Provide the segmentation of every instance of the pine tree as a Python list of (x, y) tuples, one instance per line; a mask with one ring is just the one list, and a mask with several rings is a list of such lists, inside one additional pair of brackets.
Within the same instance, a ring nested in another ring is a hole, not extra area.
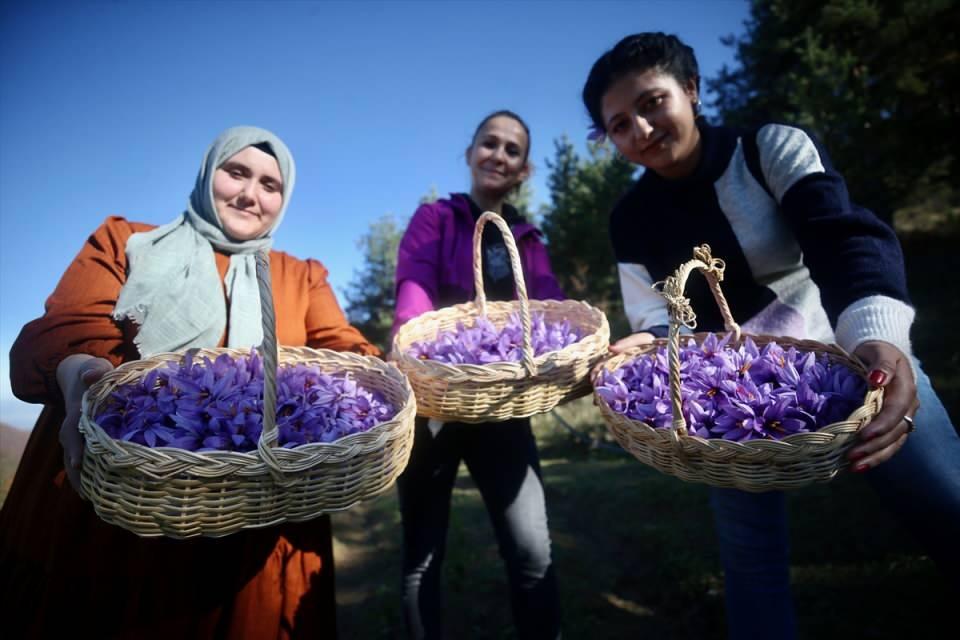
[(707, 86), (718, 96), (713, 103), (726, 124), (754, 126), (771, 121), (804, 126), (819, 136), (847, 181), (852, 197), (888, 219), (894, 209), (929, 198), (956, 203), (957, 153), (951, 132), (960, 113), (960, 6), (953, 0), (770, 0), (754, 2), (744, 36), (723, 41), (735, 49), (737, 65), (724, 67), (716, 78), (707, 80)]
[(541, 208), (542, 228), (548, 240), (552, 264), (563, 289), (570, 298), (585, 300), (603, 309), (608, 315), (615, 336), (626, 332), (618, 276), (609, 238), (608, 226), (609, 214), (617, 200), (634, 181), (635, 167), (604, 144), (589, 144), (587, 160), (581, 159), (565, 136), (555, 142), (555, 158), (546, 164), (551, 171), (548, 180), (551, 203)]
[(357, 242), (358, 249), (363, 253), (364, 261), (362, 269), (356, 271), (345, 292), (346, 312), (349, 321), (361, 331), (367, 339), (377, 345), (386, 353), (390, 347), (388, 343), (395, 305), (395, 276), (398, 248), (403, 229), (392, 214), (387, 214), (372, 223), (368, 231)]

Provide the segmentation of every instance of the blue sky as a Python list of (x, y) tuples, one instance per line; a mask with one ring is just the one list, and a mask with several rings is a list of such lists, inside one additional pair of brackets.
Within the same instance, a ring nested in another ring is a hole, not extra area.
[(674, 32), (695, 48), (704, 78), (733, 62), (733, 52), (719, 41), (724, 35), (741, 33), (749, 10), (747, 0), (657, 1), (371, 2), (196, 2), (5, 2), (0, 10), (0, 359), (0, 421), (29, 428), (40, 409), (13, 399), (9, 385), (9, 348), (23, 324), (42, 314), (44, 301), (87, 236), (109, 214), (161, 225), (182, 211), (205, 149), (220, 130), (238, 124), (258, 125), (276, 132), (291, 148), (297, 164), (297, 185), (274, 246), (294, 255), (322, 260), (339, 295), (363, 263), (355, 244), (372, 221), (389, 212), (405, 218), (432, 187), (442, 194), (469, 188), (463, 153), (478, 121), (490, 111), (509, 107), (527, 120), (532, 132), (534, 206), (547, 199), (545, 159), (553, 156), (553, 140), (566, 134), (582, 149), (588, 121), (578, 95), (593, 60), (625, 34), (648, 30)]

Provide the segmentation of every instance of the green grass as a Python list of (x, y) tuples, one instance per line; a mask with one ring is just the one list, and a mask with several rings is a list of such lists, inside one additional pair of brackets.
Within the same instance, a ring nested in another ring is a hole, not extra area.
[[(603, 444), (606, 439), (597, 437), (591, 449), (548, 415), (534, 420), (542, 456), (555, 561), (560, 582), (565, 638), (724, 638), (723, 587), (706, 487), (668, 477)], [(793, 580), (802, 638), (926, 638), (947, 624), (950, 600), (943, 581), (913, 540), (883, 509), (877, 498), (860, 478), (852, 476), (790, 493)], [(334, 518), (342, 638), (403, 638), (399, 590), (399, 525), (394, 491)], [(449, 638), (499, 639), (513, 637), (504, 572), (481, 498), (463, 469), (455, 491), (445, 572), (446, 621)], [(597, 434), (599, 415), (587, 399), (559, 411), (575, 428)]]

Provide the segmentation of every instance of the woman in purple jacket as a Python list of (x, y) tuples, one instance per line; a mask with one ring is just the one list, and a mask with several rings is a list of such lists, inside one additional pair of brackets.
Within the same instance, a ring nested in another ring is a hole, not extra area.
[[(441, 577), (452, 491), (461, 459), (465, 462), (486, 504), (507, 570), (514, 618), (519, 638), (559, 638), (559, 598), (553, 566), (539, 458), (529, 418), (482, 424), (445, 423), (418, 417), (410, 462), (398, 482), (403, 531), (403, 605), (411, 638), (438, 638), (442, 636)], [(539, 230), (527, 223), (505, 199), (529, 176), (529, 129), (520, 117), (509, 111), (496, 111), (481, 121), (465, 154), (471, 173), (471, 191), (418, 207), (399, 246), (396, 276), (397, 298), (394, 329), (423, 312), (475, 299), (471, 246), (476, 219), (486, 210), (497, 212), (508, 222), (519, 250), (527, 290), (531, 299), (564, 298), (551, 268)], [(488, 223), (482, 237), (484, 285), (487, 300), (515, 299), (514, 279), (505, 244), (498, 228)]]

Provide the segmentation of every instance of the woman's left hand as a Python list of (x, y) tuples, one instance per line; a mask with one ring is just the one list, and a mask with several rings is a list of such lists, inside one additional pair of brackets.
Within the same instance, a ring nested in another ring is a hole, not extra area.
[(875, 467), (892, 457), (903, 445), (912, 429), (905, 416), (911, 419), (919, 407), (915, 380), (909, 357), (890, 343), (879, 341), (870, 341), (860, 344), (853, 352), (867, 367), (869, 383), (875, 388), (880, 387), (884, 389), (883, 405), (881, 411), (859, 433), (861, 442), (849, 451), (848, 458), (852, 463), (854, 472), (862, 472)]
[(618, 354), (622, 353), (632, 348), (650, 344), (656, 339), (653, 333), (642, 331), (630, 335), (617, 341), (616, 343), (610, 344), (608, 348), (611, 353)]
[(72, 354), (63, 359), (57, 367), (56, 376), (64, 400), (65, 417), (59, 432), (59, 440), (63, 448), (64, 458), (64, 468), (69, 482), (78, 493), (82, 493), (81, 480), (81, 472), (84, 449), (84, 440), (78, 429), (82, 407), (82, 397), (89, 387), (114, 368), (111, 362), (103, 358), (95, 357), (89, 354)]

